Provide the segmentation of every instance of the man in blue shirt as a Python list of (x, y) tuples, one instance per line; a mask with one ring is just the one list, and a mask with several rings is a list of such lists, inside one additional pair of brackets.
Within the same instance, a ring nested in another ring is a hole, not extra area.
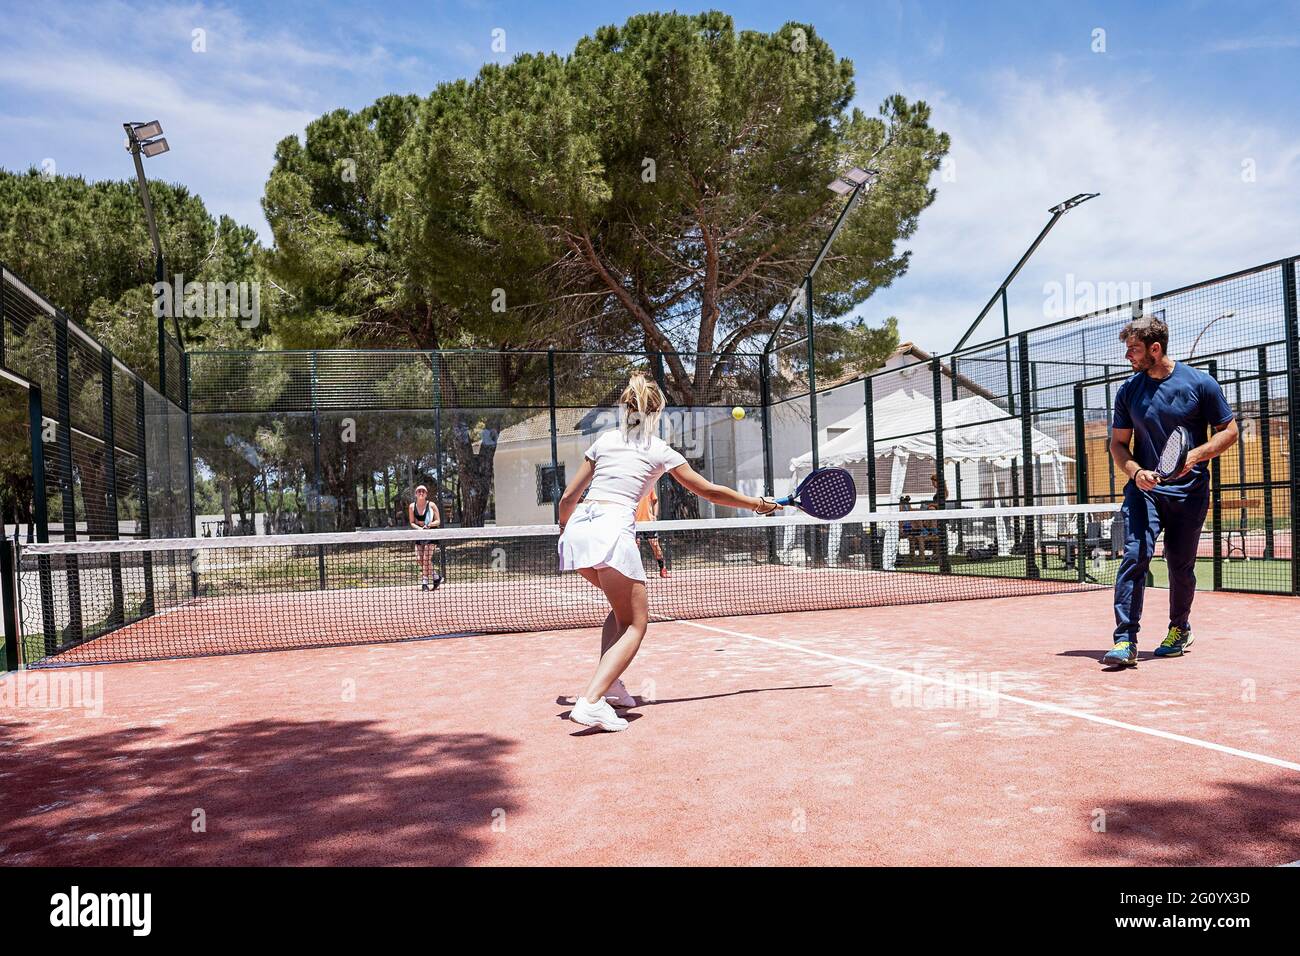
[[(1126, 357), (1136, 373), (1117, 392), (1109, 449), (1115, 464), (1129, 476), (1121, 511), (1126, 523), (1124, 551), (1116, 582), (1114, 600), (1116, 623), (1113, 649), (1102, 658), (1104, 665), (1135, 666), (1147, 571), (1159, 536), (1163, 530), (1170, 596), (1170, 625), (1167, 635), (1155, 652), (1156, 657), (1180, 657), (1193, 642), (1189, 620), (1196, 584), (1196, 557), (1210, 496), (1209, 463), (1237, 441), (1239, 427), (1218, 383), (1210, 375), (1167, 357), (1168, 327), (1158, 318), (1142, 317), (1127, 324), (1119, 335), (1126, 345)], [(1190, 431), (1194, 443), (1181, 473), (1162, 483), (1153, 468), (1170, 433), (1180, 424)]]

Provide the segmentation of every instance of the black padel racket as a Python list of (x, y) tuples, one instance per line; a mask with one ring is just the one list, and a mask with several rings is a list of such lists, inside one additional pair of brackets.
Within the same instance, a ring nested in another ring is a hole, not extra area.
[(1189, 430), (1182, 426), (1177, 426), (1169, 436), (1159, 456), (1155, 470), (1161, 481), (1167, 481), (1178, 476), (1185, 466), (1187, 457), (1192, 447), (1192, 439)]
[(827, 520), (836, 520), (845, 516), (852, 510), (856, 502), (856, 486), (849, 472), (840, 468), (826, 468), (813, 471), (799, 485), (793, 494), (780, 499), (776, 502), (783, 506), (793, 505), (812, 517)]

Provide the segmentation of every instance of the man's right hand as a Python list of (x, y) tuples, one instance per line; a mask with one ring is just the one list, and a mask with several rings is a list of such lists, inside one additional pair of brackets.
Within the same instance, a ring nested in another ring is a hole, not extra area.
[(1134, 480), (1141, 491), (1150, 491), (1156, 487), (1160, 482), (1159, 476), (1155, 471), (1147, 469), (1141, 469), (1134, 476)]

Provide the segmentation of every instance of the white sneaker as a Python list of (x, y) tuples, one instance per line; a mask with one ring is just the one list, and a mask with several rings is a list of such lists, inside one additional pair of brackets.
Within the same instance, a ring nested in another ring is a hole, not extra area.
[(637, 700), (629, 693), (621, 679), (616, 679), (604, 695), (604, 700), (614, 707), (628, 708), (637, 706)]
[(585, 726), (598, 726), (603, 730), (613, 732), (621, 731), (627, 728), (628, 721), (617, 716), (610, 704), (603, 700), (593, 704), (584, 697), (579, 697), (572, 709), (570, 715), (570, 719)]

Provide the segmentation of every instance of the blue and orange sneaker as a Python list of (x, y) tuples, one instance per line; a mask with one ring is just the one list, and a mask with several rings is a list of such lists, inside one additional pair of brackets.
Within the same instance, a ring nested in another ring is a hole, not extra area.
[(1190, 628), (1171, 627), (1166, 637), (1154, 651), (1154, 657), (1175, 657), (1182, 656), (1190, 647), (1194, 641)]
[(1122, 667), (1137, 666), (1137, 646), (1135, 642), (1128, 640), (1121, 640), (1116, 642), (1111, 650), (1100, 660), (1104, 665)]

